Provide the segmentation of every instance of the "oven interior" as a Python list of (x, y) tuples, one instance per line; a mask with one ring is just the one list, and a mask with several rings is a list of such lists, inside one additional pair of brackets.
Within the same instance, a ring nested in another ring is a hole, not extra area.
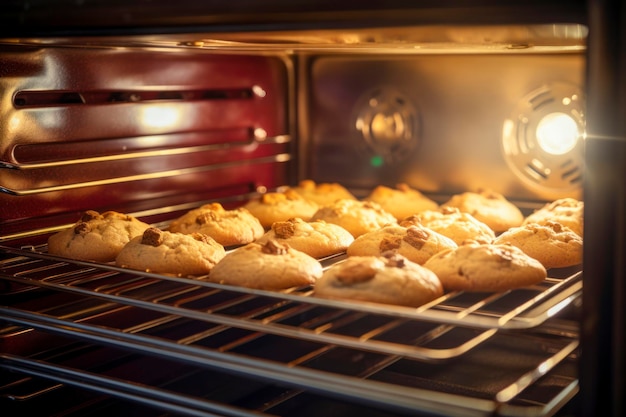
[[(582, 139), (585, 125), (584, 79), (587, 27), (576, 24), (521, 26), (428, 26), (367, 29), (55, 38), (5, 38), (0, 46), (1, 98), (0, 184), (1, 368), (2, 409), (34, 415), (330, 415), (549, 415), (573, 413), (578, 391), (579, 324), (582, 266), (549, 270), (549, 278), (539, 285), (501, 293), (451, 293), (418, 309), (318, 299), (306, 287), (277, 293), (226, 286), (198, 280), (126, 270), (113, 265), (63, 259), (46, 253), (46, 236), (72, 224), (87, 209), (127, 212), (159, 227), (196, 206), (217, 201), (230, 208), (308, 177), (318, 182), (339, 182), (362, 198), (377, 185), (409, 184), (440, 203), (463, 190), (493, 189), (503, 194), (528, 214), (548, 201), (567, 196), (581, 198), (583, 166), (582, 140), (570, 142), (565, 152), (541, 142), (540, 126), (554, 115), (566, 115)], [(346, 257), (342, 254), (321, 260), (325, 268)]]

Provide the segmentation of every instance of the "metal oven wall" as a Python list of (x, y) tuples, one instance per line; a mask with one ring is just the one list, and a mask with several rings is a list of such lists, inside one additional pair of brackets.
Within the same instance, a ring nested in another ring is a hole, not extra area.
[(96, 47), (55, 47), (0, 45), (0, 119), (0, 158), (3, 162), (0, 172), (0, 226), (3, 236), (19, 235), (21, 231), (57, 226), (74, 220), (78, 212), (89, 209), (135, 212), (251, 193), (262, 187), (273, 188), (288, 182), (293, 151), (289, 102), (292, 76), (288, 61), (280, 56), (226, 55), (168, 49)]
[[(448, 195), (467, 190), (492, 189), (516, 200), (551, 200), (566, 196), (580, 197), (582, 169), (582, 147), (561, 158), (544, 153), (529, 137), (532, 133), (516, 131), (510, 135), (530, 147), (521, 164), (505, 153), (507, 127), (526, 117), (531, 128), (536, 120), (554, 111), (583, 113), (583, 77), (585, 61), (583, 52), (540, 53), (531, 48), (527, 54), (521, 46), (515, 50), (475, 53), (464, 51), (425, 52), (408, 56), (336, 55), (311, 57), (305, 62), (307, 91), (303, 105), (306, 120), (299, 134), (308, 151), (302, 157), (308, 169), (306, 174), (321, 181), (340, 181), (353, 188), (369, 190), (379, 183), (392, 187), (403, 182), (432, 195)], [(570, 97), (580, 101), (563, 107), (561, 101)], [(542, 175), (531, 169), (532, 164), (541, 165)]]

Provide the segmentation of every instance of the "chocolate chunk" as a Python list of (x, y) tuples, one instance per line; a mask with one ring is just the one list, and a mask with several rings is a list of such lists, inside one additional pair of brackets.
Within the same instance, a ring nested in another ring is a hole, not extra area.
[(163, 243), (163, 232), (157, 228), (151, 227), (146, 229), (143, 234), (141, 243), (146, 245), (150, 245), (156, 247)]
[(212, 244), (213, 239), (209, 236), (205, 234), (194, 232), (196, 233), (192, 233), (190, 236), (197, 241), (199, 241), (208, 244)]
[(283, 239), (289, 238), (295, 234), (295, 224), (291, 221), (286, 221), (284, 222), (276, 222), (272, 224), (272, 228), (276, 236), (277, 237)]
[(91, 228), (88, 223), (87, 223), (83, 221), (77, 223), (74, 228), (74, 233), (77, 234), (83, 235), (87, 233), (91, 230)]
[(399, 225), (404, 227), (408, 227), (421, 224), (421, 220), (419, 215), (414, 214), (410, 216), (405, 218), (399, 222)]
[(283, 255), (288, 253), (288, 246), (280, 243), (274, 240), (268, 240), (262, 247), (261, 249), (263, 253), (277, 255)]
[(407, 227), (407, 233), (403, 239), (405, 241), (412, 246), (417, 249), (421, 249), (429, 238), (430, 234), (425, 230), (414, 226)]
[(550, 227), (554, 232), (559, 233), (563, 232), (563, 228), (561, 223), (551, 221), (547, 221), (546, 224), (546, 226)]
[(386, 265), (390, 267), (403, 268), (405, 265), (406, 258), (394, 252), (387, 252), (382, 254), (382, 256), (386, 258)]
[(398, 249), (401, 245), (402, 239), (400, 236), (384, 236), (379, 245), (379, 249), (381, 253)]
[(101, 215), (96, 211), (92, 210), (88, 210), (83, 213), (83, 214), (80, 220), (80, 221), (85, 222), (96, 219), (101, 218)]
[(198, 225), (202, 225), (218, 220), (218, 216), (212, 211), (208, 211), (197, 216), (195, 221)]

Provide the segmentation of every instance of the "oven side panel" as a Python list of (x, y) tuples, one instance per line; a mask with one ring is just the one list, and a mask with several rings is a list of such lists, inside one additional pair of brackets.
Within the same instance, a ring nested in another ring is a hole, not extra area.
[(4, 48), (1, 55), (0, 150), (0, 225), (5, 235), (43, 226), (75, 221), (78, 212), (88, 209), (132, 212), (201, 202), (205, 200), (238, 196), (288, 183), (293, 150), (288, 101), (291, 75), (288, 61), (279, 56), (227, 55), (179, 51), (115, 48)]

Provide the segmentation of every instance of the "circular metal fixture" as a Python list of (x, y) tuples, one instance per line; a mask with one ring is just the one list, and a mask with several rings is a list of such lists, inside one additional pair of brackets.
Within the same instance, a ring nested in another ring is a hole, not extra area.
[(416, 147), (419, 141), (418, 135), (420, 124), (417, 110), (408, 98), (391, 88), (384, 88), (380, 87), (367, 93), (357, 102), (354, 121), (354, 126), (359, 135), (364, 148), (370, 153), (373, 165), (378, 166), (385, 162), (397, 162), (406, 158)]
[(581, 137), (581, 133), (575, 120), (570, 115), (560, 112), (554, 112), (542, 117), (537, 126), (536, 133), (536, 138), (541, 149), (550, 154), (555, 155), (562, 155), (568, 153), (573, 150)]
[(505, 121), (503, 127), (502, 148), (506, 161), (515, 174), (530, 188), (547, 196), (554, 197), (581, 190), (582, 182), (583, 146), (585, 135), (585, 125), (582, 95), (578, 87), (567, 83), (558, 82), (545, 85), (531, 92), (520, 100), (510, 116)]

